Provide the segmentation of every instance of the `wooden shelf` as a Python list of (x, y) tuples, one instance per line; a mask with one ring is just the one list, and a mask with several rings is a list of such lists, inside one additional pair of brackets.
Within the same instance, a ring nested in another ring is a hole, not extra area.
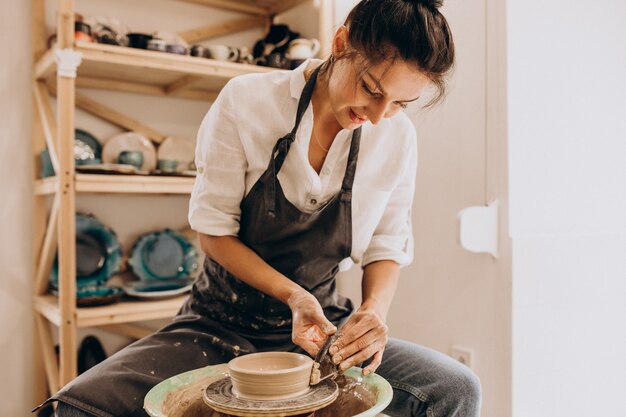
[[(148, 320), (170, 318), (176, 315), (176, 314), (188, 296), (188, 293), (177, 297), (163, 300), (152, 301), (142, 300), (121, 301), (110, 305), (89, 307), (80, 307), (76, 308), (76, 318), (75, 322), (78, 327), (85, 327), (134, 322)], [(52, 323), (58, 326), (61, 324), (61, 316), (58, 303), (58, 298), (52, 295), (35, 296), (34, 303), (35, 309)]]
[[(119, 175), (87, 174), (75, 174), (75, 184), (76, 192), (81, 193), (105, 193), (128, 194), (190, 194), (195, 181), (195, 177), (159, 176)], [(36, 195), (47, 195), (54, 194), (59, 186), (56, 177), (50, 177), (48, 178), (35, 180), (34, 190)]]
[[(229, 79), (241, 74), (268, 72), (276, 69), (254, 65), (229, 62), (119, 46), (115, 46), (81, 41), (76, 41), (74, 50), (82, 54), (82, 62), (78, 68), (76, 82), (79, 87), (95, 88), (165, 96), (172, 96), (208, 100), (213, 100)], [(50, 49), (36, 62), (34, 71), (36, 78), (52, 84), (56, 83), (56, 74), (55, 49)]]
[(256, 15), (269, 16), (283, 12), (300, 4), (308, 0), (222, 0), (178, 0), (180, 1), (210, 6), (222, 9), (240, 12)]

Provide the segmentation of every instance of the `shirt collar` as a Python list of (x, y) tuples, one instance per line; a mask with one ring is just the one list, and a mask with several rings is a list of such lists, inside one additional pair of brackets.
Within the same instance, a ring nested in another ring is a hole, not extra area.
[(322, 64), (323, 60), (315, 58), (309, 58), (292, 71), (290, 82), (290, 91), (292, 98), (299, 99), (306, 82), (304, 75), (304, 71), (311, 61), (317, 65), (315, 66)]

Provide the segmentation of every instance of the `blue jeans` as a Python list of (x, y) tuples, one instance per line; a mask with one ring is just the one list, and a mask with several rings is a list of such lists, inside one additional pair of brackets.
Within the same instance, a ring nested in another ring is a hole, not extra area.
[(446, 355), (431, 349), (415, 344), (396, 339), (390, 338), (385, 350), (382, 363), (376, 372), (390, 383), (393, 389), (393, 400), (383, 413), (393, 417), (476, 417), (480, 416), (481, 394), (481, 388), (479, 379), (469, 368)]
[[(393, 400), (383, 413), (393, 417), (476, 417), (480, 416), (481, 389), (478, 377), (468, 368), (442, 353), (411, 343), (395, 339), (390, 339), (386, 348), (382, 364), (375, 372), (387, 380), (393, 388)], [(60, 417), (88, 417), (92, 415), (61, 402), (56, 415)]]

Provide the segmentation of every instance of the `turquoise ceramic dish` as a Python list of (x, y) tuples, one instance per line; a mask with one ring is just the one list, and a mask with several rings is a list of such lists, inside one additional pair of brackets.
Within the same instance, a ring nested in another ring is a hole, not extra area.
[[(167, 417), (166, 410), (164, 410), (164, 405), (168, 396), (172, 393), (190, 386), (201, 381), (207, 384), (224, 377), (228, 375), (227, 363), (197, 369), (180, 374), (165, 380), (153, 387), (147, 394), (144, 399), (144, 409), (151, 417)], [(345, 375), (353, 378), (363, 378), (363, 382), (371, 391), (376, 393), (376, 403), (368, 410), (352, 417), (373, 417), (380, 413), (388, 406), (392, 399), (393, 393), (392, 388), (386, 380), (377, 374), (372, 374), (362, 377), (360, 368), (354, 367), (346, 371)]]
[[(76, 213), (76, 282), (77, 290), (87, 287), (102, 285), (113, 275), (120, 271), (122, 262), (122, 249), (114, 231), (103, 224), (93, 216)], [(55, 259), (49, 278), (52, 289), (58, 289), (58, 259)]]
[(133, 245), (130, 258), (128, 262), (134, 274), (142, 281), (158, 281), (182, 279), (189, 278), (198, 268), (198, 253), (194, 245), (183, 235), (169, 229), (161, 231), (144, 234)]
[(74, 153), (75, 163), (77, 165), (89, 165), (101, 163), (102, 153), (102, 147), (98, 140), (90, 133), (82, 129), (75, 129)]

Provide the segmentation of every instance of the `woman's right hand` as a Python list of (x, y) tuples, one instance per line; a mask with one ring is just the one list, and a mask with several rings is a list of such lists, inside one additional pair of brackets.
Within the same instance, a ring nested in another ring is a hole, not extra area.
[(303, 349), (314, 358), (329, 335), (336, 333), (337, 329), (325, 316), (322, 308), (317, 300), (313, 295), (303, 289), (293, 293), (288, 300), (288, 305), (292, 312), (292, 341)]

